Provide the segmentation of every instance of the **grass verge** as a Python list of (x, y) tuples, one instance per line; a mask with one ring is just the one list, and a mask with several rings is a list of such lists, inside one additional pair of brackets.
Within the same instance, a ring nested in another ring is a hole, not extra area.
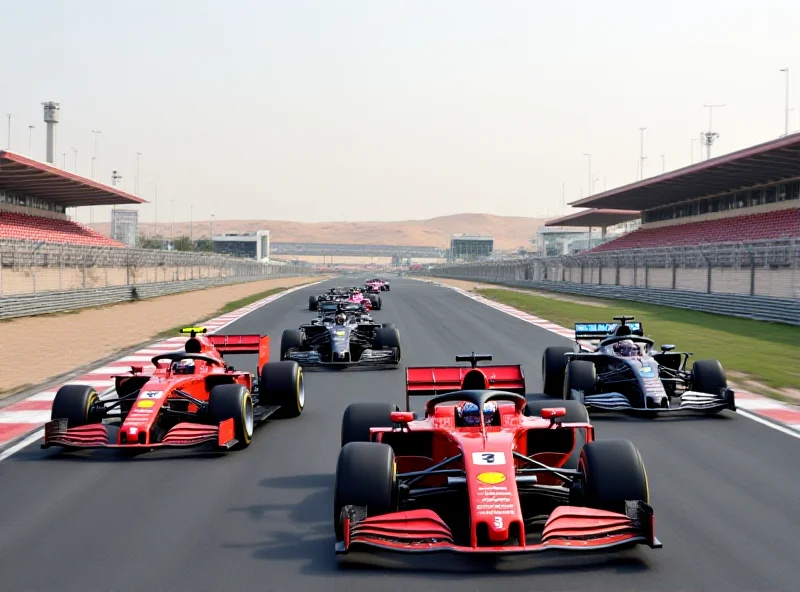
[(628, 301), (591, 299), (597, 306), (591, 306), (502, 289), (479, 289), (475, 291), (484, 296), (569, 328), (576, 322), (610, 322), (613, 316), (632, 315), (642, 322), (646, 334), (655, 340), (656, 344), (675, 344), (678, 350), (694, 352), (694, 359), (716, 358), (720, 360), (732, 380), (741, 386), (766, 395), (798, 402), (789, 392), (800, 385), (800, 328), (792, 326)]
[(266, 291), (257, 293), (240, 299), (228, 302), (215, 312), (207, 316), (203, 319), (178, 325), (170, 329), (161, 332), (156, 335), (157, 338), (177, 336), (181, 329), (187, 327), (194, 327), (206, 320), (220, 316), (233, 311), (280, 292), (289, 289), (285, 287), (277, 287)]

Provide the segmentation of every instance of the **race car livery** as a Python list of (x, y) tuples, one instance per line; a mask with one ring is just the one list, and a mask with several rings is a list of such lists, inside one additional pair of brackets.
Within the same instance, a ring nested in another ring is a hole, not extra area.
[[(91, 386), (77, 384), (61, 386), (52, 404), (51, 421), (45, 424), (44, 448), (55, 446), (74, 449), (108, 447), (143, 451), (161, 447), (183, 447), (211, 444), (222, 449), (243, 448), (250, 445), (256, 425), (268, 418), (287, 418), (299, 416), (304, 408), (305, 393), (302, 369), (292, 361), (269, 363), (269, 337), (258, 335), (205, 335), (206, 328), (188, 328), (181, 331), (190, 334), (182, 351), (160, 353), (151, 359), (155, 370), (146, 374), (141, 366), (133, 366), (128, 374), (116, 376), (112, 396), (101, 397)], [(258, 354), (260, 372), (257, 377), (247, 372), (235, 370), (224, 362), (223, 355), (228, 354)]]
[[(335, 316), (326, 316), (301, 326), (296, 330), (284, 330), (281, 342), (281, 360), (294, 360), (303, 366), (328, 366), (341, 368), (351, 366), (373, 366), (386, 365), (395, 367), (400, 363), (401, 353), (399, 332), (393, 325), (376, 323), (370, 318), (346, 310), (348, 306), (339, 304)], [(340, 314), (345, 319), (335, 320)], [(350, 306), (360, 306), (351, 302)]]
[(596, 440), (585, 408), (578, 402), (526, 401), (524, 376), (519, 366), (477, 366), (478, 361), (491, 360), (491, 356), (474, 354), (455, 358), (471, 362), (472, 368), (408, 368), (406, 398), (435, 391), (440, 393), (426, 401), (423, 418), (388, 404), (354, 403), (346, 409), (342, 422), (342, 445), (336, 469), (333, 516), (336, 554), (375, 550), (415, 553), (442, 552), (496, 554), (521, 554), (551, 551), (570, 553), (623, 549), (638, 545), (662, 547), (656, 536), (645, 467), (636, 448), (627, 440)]
[(578, 352), (573, 348), (549, 347), (544, 351), (542, 363), (545, 394), (555, 397), (578, 400), (591, 410), (654, 413), (685, 411), (713, 414), (726, 409), (736, 410), (734, 393), (728, 386), (724, 370), (718, 360), (696, 360), (688, 372), (686, 368), (690, 353), (673, 352), (675, 345), (661, 345), (661, 351), (653, 351), (654, 340), (644, 336), (641, 322), (633, 322), (633, 317), (614, 317), (615, 323), (579, 323), (575, 325), (575, 336)]

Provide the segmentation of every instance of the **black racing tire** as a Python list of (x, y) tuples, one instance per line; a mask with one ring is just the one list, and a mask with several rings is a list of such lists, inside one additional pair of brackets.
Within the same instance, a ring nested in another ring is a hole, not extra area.
[(575, 360), (568, 363), (565, 373), (563, 391), (563, 400), (572, 400), (572, 390), (583, 391), (584, 396), (596, 394), (596, 370), (594, 364), (588, 361)]
[(382, 403), (352, 403), (345, 409), (342, 420), (341, 433), (341, 447), (353, 442), (370, 442), (370, 428), (387, 427), (392, 427), (390, 415), (392, 411), (398, 411), (398, 407), (394, 404)]
[(318, 297), (313, 295), (309, 297), (309, 310), (312, 311), (316, 311), (318, 308)]
[(240, 449), (248, 447), (252, 440), (255, 425), (252, 395), (245, 385), (237, 384), (214, 385), (209, 394), (208, 405), (208, 412), (213, 421), (217, 424), (228, 419), (233, 419), (234, 425), (234, 433), (237, 443), (233, 448)]
[(610, 511), (625, 513), (625, 501), (642, 501), (649, 504), (649, 487), (645, 467), (639, 452), (629, 440), (615, 439), (594, 441), (587, 444), (581, 452), (579, 467), (584, 477), (584, 506)]
[[(525, 415), (532, 417), (541, 417), (541, 411), (546, 408), (561, 407), (565, 408), (567, 414), (560, 419), (560, 423), (590, 423), (589, 415), (586, 408), (582, 403), (572, 400), (553, 401), (543, 400), (529, 401), (526, 406)], [(577, 470), (581, 452), (586, 442), (586, 429), (576, 429), (574, 445), (568, 460), (564, 463), (563, 468)]]
[(271, 417), (282, 419), (298, 417), (303, 412), (305, 400), (304, 379), (302, 368), (294, 361), (269, 362), (262, 366), (259, 379), (259, 406), (280, 406)]
[(379, 298), (376, 295), (372, 294), (368, 294), (368, 298), (371, 304), (371, 308), (375, 310), (379, 310), (381, 309), (380, 302)]
[(383, 291), (390, 291), (390, 286), (389, 284), (385, 284), (383, 289), (385, 290)]
[(563, 385), (566, 368), (568, 361), (564, 354), (570, 353), (574, 353), (574, 348), (558, 346), (545, 348), (542, 358), (542, 369), (543, 391), (545, 395), (555, 398), (561, 398), (563, 391)]
[(99, 395), (93, 387), (86, 385), (77, 385), (63, 385), (56, 393), (51, 410), (51, 420), (66, 419), (68, 428), (78, 427), (100, 421), (101, 417), (93, 417), (92, 406), (99, 401)]
[(292, 348), (298, 348), (302, 347), (304, 340), (302, 331), (298, 330), (288, 329), (283, 331), (281, 339), (280, 352), (280, 360), (283, 361), (287, 359), (285, 355), (288, 350)]
[(718, 360), (698, 360), (693, 363), (691, 374), (691, 390), (704, 393), (723, 396), (728, 386), (726, 375), (724, 369)]
[(397, 328), (397, 325), (394, 323), (386, 323), (382, 324), (381, 328)]
[(395, 327), (382, 327), (376, 330), (374, 342), (374, 347), (377, 349), (382, 349), (387, 348), (396, 349), (396, 353), (395, 364), (399, 364), (401, 359), (401, 352), (400, 337), (398, 329)]
[(396, 507), (396, 465), (394, 450), (388, 444), (368, 442), (351, 442), (342, 448), (338, 458), (334, 486), (334, 527), (337, 540), (343, 540), (341, 513), (342, 508), (349, 505), (366, 507), (368, 516), (376, 516), (392, 512)]

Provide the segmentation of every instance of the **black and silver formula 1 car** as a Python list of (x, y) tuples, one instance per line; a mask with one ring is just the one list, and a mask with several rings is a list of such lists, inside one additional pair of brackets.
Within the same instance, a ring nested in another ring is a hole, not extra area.
[(302, 325), (296, 330), (284, 330), (281, 341), (281, 360), (294, 360), (302, 366), (322, 366), (342, 368), (352, 366), (399, 366), (401, 355), (399, 332), (394, 325), (374, 323), (370, 317), (354, 311), (347, 311), (352, 304), (340, 303), (336, 314), (315, 319), (309, 324)]
[(716, 360), (696, 360), (689, 371), (686, 367), (691, 353), (675, 352), (675, 345), (661, 345), (661, 351), (653, 351), (654, 340), (644, 336), (641, 322), (633, 322), (633, 317), (614, 317), (615, 323), (579, 323), (575, 325), (576, 352), (574, 347), (547, 347), (543, 355), (542, 364), (544, 391), (548, 396), (581, 401), (589, 410), (654, 412), (691, 411), (713, 414), (725, 409), (736, 410), (734, 392), (729, 388), (723, 366)]

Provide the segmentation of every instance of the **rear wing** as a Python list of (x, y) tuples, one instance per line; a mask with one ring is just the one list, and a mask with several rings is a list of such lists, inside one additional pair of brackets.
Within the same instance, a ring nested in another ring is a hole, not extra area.
[(254, 335), (207, 335), (207, 338), (214, 347), (221, 355), (230, 354), (258, 354), (258, 366), (259, 370), (269, 359), (269, 345), (270, 341), (269, 336)]
[(462, 390), (471, 388), (469, 384), (465, 385), (465, 378), (471, 373), (481, 374), (485, 381), (485, 388), (492, 390), (501, 390), (525, 395), (525, 382), (524, 373), (520, 365), (491, 365), (474, 368), (466, 367), (408, 367), (406, 373), (406, 410), (410, 410), (410, 398), (421, 396), (429, 398), (440, 394)]
[[(576, 341), (581, 340), (600, 340), (610, 335), (613, 335), (620, 325), (617, 323), (576, 323), (574, 331)], [(628, 322), (626, 326), (630, 327), (632, 335), (640, 336), (644, 335), (641, 322)]]

